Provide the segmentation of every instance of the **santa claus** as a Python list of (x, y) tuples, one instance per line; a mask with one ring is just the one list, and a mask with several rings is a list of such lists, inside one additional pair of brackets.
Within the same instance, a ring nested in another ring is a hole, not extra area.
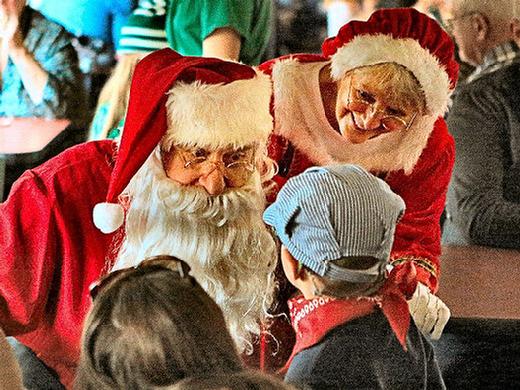
[(251, 346), (250, 334), (259, 334), (259, 323), (271, 303), (274, 289), (272, 273), (276, 263), (275, 244), (261, 217), (265, 204), (262, 183), (273, 176), (273, 165), (266, 153), (266, 140), (272, 128), (272, 118), (269, 112), (271, 85), (269, 78), (247, 66), (215, 59), (183, 57), (168, 48), (147, 56), (137, 65), (132, 82), (127, 116), (120, 145), (108, 140), (86, 143), (70, 149), (36, 169), (26, 172), (15, 184), (7, 201), (0, 205), (0, 246), (3, 258), (0, 274), (0, 326), (34, 351), (45, 364), (57, 372), (65, 387), (71, 386), (75, 365), (79, 356), (79, 343), (83, 319), (90, 305), (89, 285), (110, 269), (131, 266), (148, 256), (165, 254), (177, 256), (190, 264), (195, 277), (220, 306), (239, 349)]
[(342, 27), (337, 36), (324, 41), (322, 55), (296, 55), (270, 61), (261, 65), (261, 69), (273, 77), (275, 132), (271, 138), (269, 153), (279, 164), (279, 172), (275, 179), (280, 186), (290, 177), (302, 172), (309, 166), (342, 163), (358, 164), (385, 180), (395, 192), (406, 201), (406, 213), (398, 225), (392, 253), (393, 272), (400, 272), (402, 278), (415, 279), (419, 282), (410, 304), (411, 312), (419, 328), (437, 339), (449, 317), (449, 310), (439, 298), (433, 295), (438, 286), (440, 245), (440, 220), (454, 160), (454, 143), (442, 117), (447, 109), (450, 95), (456, 83), (458, 68), (453, 56), (453, 43), (445, 31), (431, 18), (413, 9), (386, 9), (375, 12), (366, 22), (353, 21)]

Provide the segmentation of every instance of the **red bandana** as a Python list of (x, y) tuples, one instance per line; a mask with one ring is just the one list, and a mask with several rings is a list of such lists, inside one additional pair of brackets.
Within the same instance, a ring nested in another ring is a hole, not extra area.
[[(318, 297), (311, 300), (307, 300), (301, 296), (289, 300), (288, 305), (290, 310), (291, 322), (296, 334), (296, 342), (290, 357), (281, 372), (286, 372), (294, 356), (303, 350), (320, 342), (330, 330), (349, 321), (365, 316), (373, 312), (377, 307), (382, 310), (398, 340), (406, 352), (406, 336), (409, 328), (410, 320), (408, 305), (403, 289), (403, 283), (409, 283), (410, 279), (405, 281), (401, 278), (402, 272), (393, 272), (389, 277), (376, 296), (368, 298), (336, 299), (331, 297)], [(405, 290), (414, 291), (415, 286), (406, 286)], [(408, 269), (404, 274), (411, 274), (414, 270)], [(410, 263), (410, 268), (414, 265)]]

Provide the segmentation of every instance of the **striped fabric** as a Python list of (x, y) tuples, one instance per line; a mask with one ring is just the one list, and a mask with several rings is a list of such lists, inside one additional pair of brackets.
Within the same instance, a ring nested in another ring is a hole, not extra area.
[(168, 45), (165, 28), (166, 18), (166, 8), (167, 4), (165, 0), (140, 0), (138, 6), (129, 18), (126, 24), (122, 27), (119, 41), (117, 47), (117, 51), (119, 54), (140, 52), (147, 53), (167, 47)]
[[(405, 206), (403, 200), (391, 190), (385, 182), (372, 175), (359, 166), (347, 164), (324, 167), (311, 167), (303, 173), (290, 179), (281, 190), (276, 200), (264, 213), (264, 221), (273, 227), (281, 241), (287, 248), (293, 257), (321, 276), (355, 283), (376, 281), (384, 271), (388, 263), (397, 221), (404, 212)], [(371, 256), (381, 261), (373, 267), (365, 270), (353, 270), (334, 265), (334, 261), (350, 256)]]
[(504, 67), (509, 65), (520, 56), (520, 48), (514, 41), (508, 41), (492, 49), (487, 53), (482, 62), (466, 80), (467, 84), (479, 78), (484, 75), (494, 72)]

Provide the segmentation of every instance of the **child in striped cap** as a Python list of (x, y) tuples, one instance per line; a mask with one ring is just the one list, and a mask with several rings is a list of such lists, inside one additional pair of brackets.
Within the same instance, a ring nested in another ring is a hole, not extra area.
[(358, 166), (349, 164), (324, 167), (313, 167), (290, 179), (279, 193), (277, 199), (264, 213), (264, 221), (273, 227), (282, 244), (280, 257), (287, 279), (302, 293), (288, 301), (293, 327), (296, 333), (296, 344), (287, 364), (286, 381), (302, 386), (319, 389), (330, 388), (390, 388), (408, 389), (445, 388), (431, 345), (411, 320), (405, 294), (412, 295), (416, 286), (415, 278), (408, 278), (408, 272), (393, 273), (389, 279), (387, 270), (397, 222), (405, 210), (404, 202), (387, 184)]

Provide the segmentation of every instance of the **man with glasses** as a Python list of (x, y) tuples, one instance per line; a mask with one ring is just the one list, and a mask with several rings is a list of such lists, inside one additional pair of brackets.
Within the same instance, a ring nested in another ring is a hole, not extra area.
[(374, 12), (367, 22), (353, 21), (342, 27), (336, 37), (330, 38), (323, 43), (323, 56), (299, 55), (263, 63), (261, 68), (272, 75), (274, 90), (275, 133), (271, 138), (269, 153), (279, 163), (279, 171), (274, 180), (281, 186), (291, 177), (302, 172), (309, 166), (336, 163), (352, 163), (360, 165), (386, 181), (394, 191), (405, 200), (407, 210), (397, 228), (391, 259), (393, 271), (405, 278), (418, 280), (418, 287), (409, 303), (412, 315), (419, 328), (434, 338), (440, 337), (443, 328), (449, 317), (449, 311), (442, 301), (433, 295), (438, 287), (440, 244), (440, 220), (454, 157), (454, 146), (442, 116), (446, 111), (450, 94), (456, 83), (458, 67), (453, 57), (453, 45), (448, 35), (433, 19), (413, 9), (385, 9)]
[[(189, 263), (194, 277), (221, 308), (239, 351), (252, 348), (252, 334), (260, 334), (260, 323), (274, 296), (273, 270), (276, 264), (276, 248), (272, 237), (261, 219), (266, 199), (261, 185), (274, 174), (273, 162), (266, 155), (266, 142), (272, 128), (272, 117), (269, 111), (271, 84), (269, 78), (248, 66), (212, 58), (183, 57), (168, 48), (149, 55), (139, 62), (134, 73), (125, 124), (119, 145), (110, 140), (89, 142), (68, 150), (40, 167), (25, 173), (14, 186), (7, 201), (0, 205), (0, 246), (2, 253), (0, 280), (0, 326), (34, 351), (43, 362), (57, 372), (62, 385), (70, 387), (78, 357), (82, 321), (90, 305), (88, 293), (90, 284), (108, 271), (135, 265), (136, 259), (166, 254), (184, 259)], [(48, 382), (36, 384), (33, 388), (54, 388)]]
[[(520, 0), (469, 1), (454, 0), (449, 3), (451, 7), (453, 35), (458, 45), (461, 58), (477, 66), (464, 84), (460, 85), (447, 119), (449, 129), (455, 139), (457, 155), (447, 197), (447, 216), (443, 232), (443, 243), (453, 245), (474, 245), (520, 249), (520, 50), (514, 40), (520, 38)], [(512, 320), (506, 322), (472, 319), (451, 324), (445, 336), (438, 343), (439, 358), (448, 388), (520, 388), (520, 323)]]
[(449, 128), (457, 144), (457, 157), (447, 203), (448, 214), (442, 239), (448, 244), (467, 245), (483, 245), (520, 249), (520, 191), (518, 184), (520, 142), (516, 141), (520, 136), (520, 111), (518, 99), (518, 73), (520, 61), (520, 49), (514, 41), (512, 31), (518, 31), (518, 15), (512, 18), (515, 12), (520, 12), (520, 1), (459, 1), (453, 0), (451, 4), (453, 36), (458, 44), (461, 58), (477, 66), (475, 71), (460, 88), (447, 120)]

